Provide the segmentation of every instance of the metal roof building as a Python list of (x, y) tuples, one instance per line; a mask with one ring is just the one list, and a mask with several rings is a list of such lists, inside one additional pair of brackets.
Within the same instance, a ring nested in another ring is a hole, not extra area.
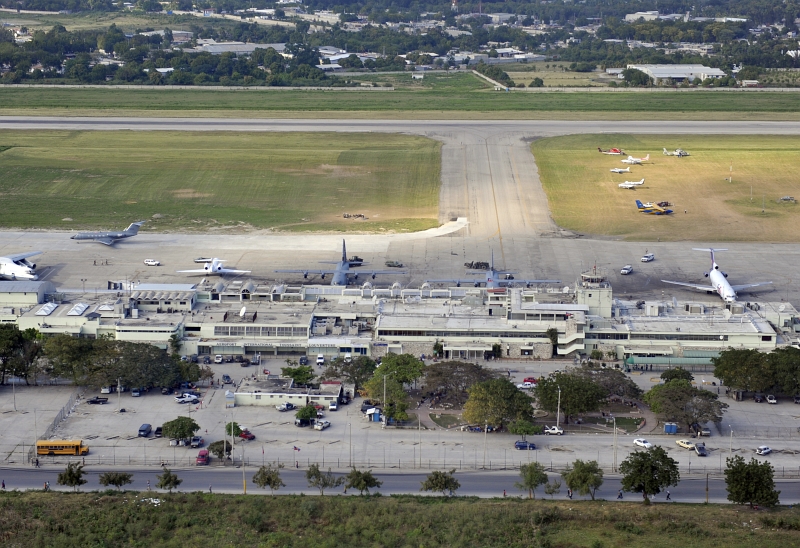
[(728, 75), (720, 69), (708, 67), (703, 65), (683, 64), (684, 65), (652, 64), (629, 64), (626, 68), (640, 70), (652, 78), (655, 84), (659, 84), (668, 79), (675, 81), (693, 80), (696, 78), (703, 80), (710, 78), (717, 79)]

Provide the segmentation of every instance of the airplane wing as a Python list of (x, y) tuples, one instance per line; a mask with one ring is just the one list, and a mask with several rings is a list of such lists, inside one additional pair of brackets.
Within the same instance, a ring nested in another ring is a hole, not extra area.
[(33, 251), (35, 252), (30, 252), (11, 255), (6, 256), (7, 259), (13, 262), (17, 261), (33, 256), (38, 255), (42, 253), (41, 251)]
[(177, 271), (175, 272), (182, 273), (200, 273), (213, 274), (213, 272), (205, 270), (206, 269), (197, 269), (193, 270), (183, 270)]
[(108, 237), (102, 237), (98, 238), (94, 238), (93, 241), (109, 246), (113, 245), (114, 241), (112, 238)]
[(225, 269), (221, 269), (216, 271), (216, 273), (223, 274), (238, 274), (249, 273), (252, 271), (247, 270)]
[(453, 283), (458, 285), (462, 284), (469, 284), (480, 283), (480, 281), (473, 280), (467, 279), (433, 279), (431, 280), (425, 280), (424, 283)]
[(762, 286), (772, 284), (773, 282), (769, 281), (771, 282), (764, 282), (752, 284), (735, 285), (731, 286), (733, 290), (738, 292), (738, 291), (750, 288)]
[(393, 270), (362, 270), (360, 274), (377, 275), (381, 275), (402, 274), (407, 274), (407, 271)]
[(288, 269), (283, 269), (281, 270), (276, 270), (273, 272), (280, 273), (289, 273), (312, 274), (323, 274), (327, 275), (337, 273), (333, 270), (310, 270)]
[(710, 285), (706, 284), (698, 284), (679, 282), (675, 281), (661, 280), (662, 282), (677, 285), (688, 287), (699, 290), (704, 291), (716, 291), (714, 287)]

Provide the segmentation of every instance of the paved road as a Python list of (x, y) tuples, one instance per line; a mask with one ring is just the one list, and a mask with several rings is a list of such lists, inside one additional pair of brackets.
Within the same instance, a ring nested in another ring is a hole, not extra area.
[[(207, 491), (210, 486), (213, 493), (243, 493), (242, 468), (209, 468), (173, 469), (183, 482), (179, 488), (180, 492)], [(502, 497), (504, 489), (508, 496), (528, 496), (514, 486), (520, 479), (518, 473), (500, 472), (456, 472), (456, 477), (462, 485), (457, 495), (487, 498)], [(7, 469), (0, 469), (0, 473), (8, 490), (42, 489), (45, 481), (49, 481), (52, 490), (71, 490), (57, 484), (57, 476), (62, 469)], [(374, 474), (383, 484), (379, 491), (384, 494), (419, 494), (420, 483), (425, 479), (427, 472), (395, 473), (378, 473)], [(693, 477), (682, 480), (677, 487), (670, 488), (671, 498), (676, 502), (700, 503), (706, 501), (706, 478)], [(308, 488), (304, 470), (287, 469), (282, 472), (282, 479), (286, 485), (277, 494), (319, 494), (319, 490)], [(134, 474), (134, 483), (127, 487), (132, 490), (146, 491), (149, 479), (152, 492), (164, 492), (155, 488), (160, 469), (136, 469), (128, 470)], [(777, 489), (781, 491), (781, 504), (800, 504), (800, 481), (777, 481)], [(708, 480), (708, 501), (714, 503), (727, 503), (727, 494), (723, 477), (713, 477)], [(596, 497), (616, 501), (621, 485), (619, 476), (606, 476), (604, 483)], [(102, 490), (97, 477), (105, 471), (120, 472), (119, 468), (111, 469), (87, 468), (86, 483), (81, 490)], [(257, 468), (245, 468), (248, 494), (268, 494), (270, 490), (261, 490), (250, 481)], [(640, 495), (624, 492), (622, 501), (640, 501)], [(561, 492), (555, 498), (566, 499), (567, 488), (562, 482)], [(655, 502), (666, 502), (666, 494), (662, 493), (655, 498)], [(325, 494), (342, 494), (344, 489), (340, 487)], [(541, 487), (536, 496), (545, 497)], [(590, 499), (574, 494), (573, 499)], [(560, 479), (559, 475), (551, 474), (551, 479)]]
[[(404, 261), (410, 273), (406, 276), (385, 277), (378, 281), (390, 285), (395, 281), (415, 287), (428, 278), (463, 276), (463, 262), (488, 259), (493, 249), (498, 267), (519, 271), (519, 277), (560, 279), (570, 285), (591, 264), (607, 270), (617, 295), (635, 295), (639, 298), (694, 299), (718, 304), (715, 298), (661, 283), (660, 278), (703, 282), (702, 273), (708, 266), (705, 254), (688, 252), (692, 246), (723, 246), (714, 242), (641, 243), (576, 237), (553, 226), (528, 141), (535, 138), (575, 133), (611, 133), (800, 134), (800, 122), (502, 121), (285, 120), (104, 118), (0, 117), (0, 130), (38, 129), (235, 131), (396, 132), (429, 136), (444, 142), (440, 207), (440, 221), (463, 217), (469, 225), (451, 225), (429, 235), (349, 235), (349, 249), (377, 265), (388, 259)], [(338, 235), (273, 234), (264, 231), (241, 235), (216, 236), (179, 234), (144, 234), (112, 249), (92, 244), (78, 248), (64, 233), (31, 233), (5, 232), (0, 240), (0, 254), (40, 248), (48, 252), (39, 261), (46, 269), (44, 276), (67, 288), (104, 288), (107, 280), (137, 279), (154, 282), (183, 282), (188, 280), (174, 271), (189, 266), (199, 251), (230, 260), (230, 264), (254, 271), (254, 281), (275, 281), (273, 269), (306, 267), (321, 259), (336, 259), (340, 243)], [(793, 244), (725, 244), (731, 250), (719, 258), (735, 283), (772, 280), (775, 284), (758, 290), (758, 299), (800, 301), (800, 285), (795, 283), (800, 265), (800, 246)], [(656, 252), (657, 261), (640, 266), (634, 276), (618, 276), (618, 268), (625, 263), (636, 263), (645, 250)], [(160, 269), (143, 269), (141, 260), (154, 255), (167, 265)], [(105, 260), (111, 264), (96, 268), (86, 267)], [(285, 278), (277, 281), (300, 282), (300, 278)]]

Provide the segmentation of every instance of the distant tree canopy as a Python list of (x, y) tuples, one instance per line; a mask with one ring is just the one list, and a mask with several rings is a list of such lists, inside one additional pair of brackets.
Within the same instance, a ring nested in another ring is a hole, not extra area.
[(765, 353), (754, 350), (742, 350), (734, 349), (721, 352), (719, 357), (711, 359), (714, 366), (714, 373), (725, 385), (744, 390), (753, 391), (771, 391), (790, 395), (800, 393), (800, 349), (789, 347), (776, 349), (770, 353)]

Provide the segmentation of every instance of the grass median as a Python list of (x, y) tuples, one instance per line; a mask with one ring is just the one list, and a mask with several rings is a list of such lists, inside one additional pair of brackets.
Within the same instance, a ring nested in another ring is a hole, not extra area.
[[(584, 234), (612, 236), (624, 239), (644, 241), (678, 241), (682, 240), (716, 242), (736, 241), (793, 242), (797, 240), (793, 227), (800, 214), (800, 204), (780, 199), (789, 196), (800, 198), (800, 186), (795, 175), (795, 167), (800, 161), (800, 138), (779, 136), (633, 135), (577, 135), (538, 140), (532, 146), (554, 220), (562, 227)], [(636, 199), (642, 202), (671, 202), (674, 213), (669, 216), (656, 216), (637, 212)], [(628, 154), (641, 158), (650, 153), (650, 162), (631, 167), (631, 173), (612, 174), (610, 168), (626, 167), (621, 161)], [(662, 155), (664, 146), (671, 152), (680, 146), (692, 155), (683, 158)], [(620, 147), (626, 152), (625, 156), (601, 155), (598, 148)], [(646, 182), (634, 190), (619, 188), (619, 182), (640, 181), (643, 177)]]
[[(120, 228), (135, 220), (149, 220), (144, 230), (171, 231), (273, 229), (287, 231), (415, 231), (437, 226), (440, 163), (440, 143), (421, 137), (385, 134), (277, 133), (93, 131), (0, 131), (0, 191), (3, 201), (2, 228)], [(366, 218), (343, 218), (343, 213), (362, 213)]]

